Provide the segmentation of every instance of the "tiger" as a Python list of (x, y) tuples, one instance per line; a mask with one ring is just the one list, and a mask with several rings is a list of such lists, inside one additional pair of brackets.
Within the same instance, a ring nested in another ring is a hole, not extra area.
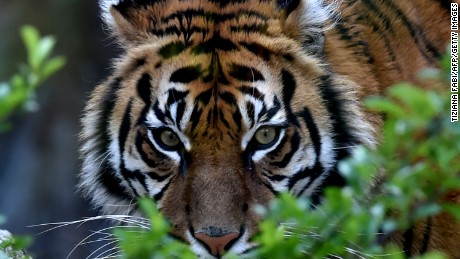
[[(261, 216), (251, 209), (254, 204), (266, 206), (282, 192), (289, 192), (298, 197), (306, 197), (316, 204), (321, 202), (325, 187), (347, 185), (338, 171), (338, 162), (348, 156), (356, 146), (377, 147), (383, 116), (364, 109), (363, 100), (369, 96), (382, 95), (389, 86), (400, 81), (421, 83), (417, 72), (428, 66), (436, 66), (450, 39), (450, 6), (455, 1), (443, 0), (226, 0), (100, 0), (101, 15), (107, 30), (121, 49), (120, 57), (113, 61), (113, 73), (93, 90), (82, 117), (81, 146), (82, 165), (79, 188), (103, 213), (140, 215), (135, 199), (145, 196), (151, 197), (172, 226), (170, 234), (188, 244), (194, 253), (201, 258), (222, 258), (227, 252), (243, 256), (256, 246), (250, 239), (257, 233)], [(408, 256), (439, 249), (453, 258), (460, 258), (460, 225), (446, 213), (415, 225), (409, 242), (403, 233), (393, 235), (389, 240), (403, 248)], [(447, 201), (460, 203), (460, 193), (452, 192)]]

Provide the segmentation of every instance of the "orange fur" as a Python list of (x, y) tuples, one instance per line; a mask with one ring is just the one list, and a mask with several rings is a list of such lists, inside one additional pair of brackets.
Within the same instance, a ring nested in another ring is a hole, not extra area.
[[(397, 1), (377, 0), (361, 0), (327, 1), (328, 7), (318, 0), (288, 1), (234, 1), (172, 0), (168, 1), (125, 1), (113, 6), (107, 4), (104, 16), (124, 51), (109, 79), (95, 89), (85, 111), (82, 135), (83, 172), (80, 185), (106, 213), (124, 213), (110, 204), (129, 205), (136, 196), (145, 195), (155, 197), (163, 213), (173, 225), (172, 234), (190, 243), (198, 254), (207, 256), (194, 235), (244, 234), (246, 240), (257, 232), (258, 215), (247, 208), (253, 204), (267, 205), (277, 191), (290, 191), (300, 196), (317, 195), (328, 176), (333, 174), (338, 159), (342, 158), (350, 147), (359, 144), (375, 146), (382, 117), (363, 110), (362, 100), (371, 95), (383, 94), (387, 87), (399, 81), (419, 82), (417, 74), (424, 67), (436, 64), (436, 59), (448, 42), (449, 12), (441, 7), (440, 1), (428, 0)], [(429, 249), (443, 250), (454, 258), (460, 257), (460, 225), (445, 213), (433, 218)], [(253, 137), (258, 127), (277, 126), (279, 140), (271, 153), (258, 146)], [(169, 151), (155, 133), (167, 128), (182, 142), (181, 146)], [(417, 254), (427, 223), (421, 222), (413, 228), (416, 244), (411, 248)], [(451, 192), (445, 199), (459, 204), (459, 192)], [(391, 240), (402, 245), (402, 234), (396, 234)], [(276, 111), (278, 121), (270, 117), (270, 108)], [(335, 3), (340, 3), (334, 17), (331, 12)], [(181, 121), (171, 122), (178, 116), (185, 116), (186, 122)], [(256, 113), (262, 114), (260, 119), (255, 118)], [(244, 247), (243, 243), (234, 247)]]

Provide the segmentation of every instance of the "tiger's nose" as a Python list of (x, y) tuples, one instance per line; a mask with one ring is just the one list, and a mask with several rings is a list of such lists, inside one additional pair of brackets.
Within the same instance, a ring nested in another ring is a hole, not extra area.
[(235, 232), (231, 232), (226, 234), (220, 235), (211, 235), (211, 236), (201, 232), (195, 234), (195, 237), (199, 240), (205, 244), (210, 251), (212, 255), (219, 257), (223, 255), (225, 251), (229, 249), (231, 244), (233, 244), (239, 236), (239, 233)]

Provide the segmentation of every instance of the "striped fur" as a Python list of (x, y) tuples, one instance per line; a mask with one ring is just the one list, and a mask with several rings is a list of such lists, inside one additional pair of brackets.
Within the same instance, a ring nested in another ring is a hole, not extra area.
[[(84, 112), (81, 151), (83, 159), (80, 187), (89, 198), (107, 214), (138, 214), (136, 206), (131, 206), (137, 197), (146, 196), (154, 198), (173, 226), (172, 235), (190, 243), (193, 250), (202, 257), (212, 257), (209, 248), (195, 236), (200, 232), (212, 237), (235, 232), (239, 236), (225, 249), (240, 255), (254, 246), (248, 240), (256, 231), (258, 216), (247, 208), (254, 204), (266, 204), (279, 192), (289, 191), (299, 196), (308, 196), (318, 203), (323, 188), (328, 185), (344, 185), (337, 171), (337, 162), (349, 154), (352, 147), (361, 144), (372, 146), (376, 145), (381, 118), (362, 109), (362, 98), (380, 93), (391, 84), (398, 81), (416, 81), (417, 70), (434, 64), (448, 42), (448, 12), (437, 0), (396, 1), (392, 0), (350, 0), (346, 1), (300, 0), (233, 0), (229, 1), (209, 0), (103, 0), (101, 4), (103, 18), (124, 51), (121, 57), (115, 61), (113, 75), (94, 90)], [(277, 133), (275, 139), (265, 146), (257, 142), (255, 135), (263, 127), (273, 127)], [(161, 141), (165, 129), (173, 133), (180, 143), (172, 148)], [(428, 244), (428, 249), (443, 248), (433, 242)], [(460, 256), (460, 250), (445, 249), (453, 255)], [(421, 250), (412, 245), (409, 249), (416, 253)], [(395, 243), (403, 239), (395, 236)]]

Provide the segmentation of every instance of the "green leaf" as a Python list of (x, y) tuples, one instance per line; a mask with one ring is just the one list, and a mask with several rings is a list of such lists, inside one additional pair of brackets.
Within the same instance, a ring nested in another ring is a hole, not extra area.
[(14, 236), (14, 242), (12, 246), (14, 250), (20, 250), (25, 249), (31, 245), (33, 240), (31, 236)]
[(38, 66), (32, 68), (37, 68), (42, 65), (45, 60), (49, 57), (56, 43), (56, 41), (54, 37), (50, 36), (46, 36), (41, 39), (40, 40), (37, 47), (37, 58)]
[(460, 205), (456, 204), (443, 204), (441, 205), (443, 209), (443, 210), (449, 213), (456, 218), (458, 219), (456, 220), (460, 220)]
[(28, 25), (22, 26), (20, 32), (28, 54), (28, 62), (32, 69), (37, 69), (40, 62), (38, 52), (38, 47), (40, 40), (40, 35), (38, 31), (35, 27)]
[(418, 113), (420, 118), (423, 119), (427, 118), (431, 116), (436, 112), (436, 108), (433, 103), (429, 101), (427, 92), (418, 87), (408, 84), (401, 83), (403, 84), (398, 84), (388, 90), (389, 95), (400, 100), (408, 107), (409, 107), (412, 112)]
[(54, 58), (53, 58), (46, 62), (40, 72), (42, 77), (42, 80), (46, 80), (49, 76), (53, 74), (64, 66), (66, 62), (65, 58), (61, 56), (59, 56)]
[(405, 116), (405, 112), (402, 108), (390, 101), (381, 97), (371, 97), (365, 100), (365, 106), (374, 111), (383, 112), (391, 115), (395, 117), (403, 117)]

